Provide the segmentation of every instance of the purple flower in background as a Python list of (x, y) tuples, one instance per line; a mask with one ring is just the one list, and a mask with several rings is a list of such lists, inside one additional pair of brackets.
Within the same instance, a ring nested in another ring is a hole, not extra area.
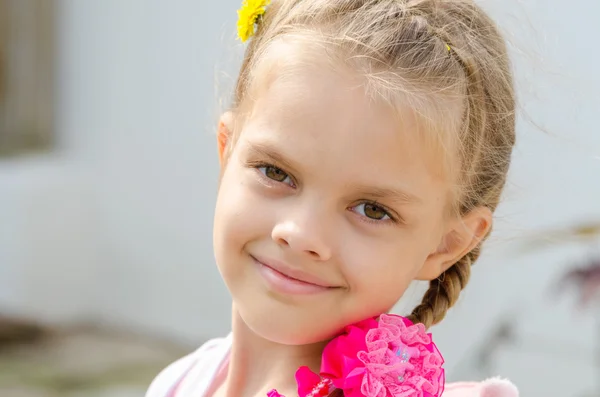
[(583, 266), (569, 270), (560, 280), (560, 287), (564, 288), (568, 286), (575, 286), (579, 293), (579, 305), (582, 309), (590, 306), (596, 300), (600, 297), (600, 257)]

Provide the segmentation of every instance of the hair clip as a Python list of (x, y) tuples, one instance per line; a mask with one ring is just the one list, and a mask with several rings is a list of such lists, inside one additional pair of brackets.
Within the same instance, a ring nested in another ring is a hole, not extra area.
[(270, 4), (271, 0), (244, 0), (241, 7), (238, 11), (238, 19), (237, 26), (238, 36), (241, 41), (245, 42), (255, 34), (255, 26), (266, 10), (266, 7)]

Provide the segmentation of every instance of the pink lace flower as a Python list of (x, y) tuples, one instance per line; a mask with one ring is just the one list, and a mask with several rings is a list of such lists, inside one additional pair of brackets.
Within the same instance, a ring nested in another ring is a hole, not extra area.
[(342, 334), (331, 341), (324, 349), (320, 375), (315, 374), (306, 367), (301, 367), (296, 374), (299, 397), (319, 397), (325, 395), (329, 390), (323, 386), (323, 381), (331, 381), (332, 386), (343, 390), (345, 397), (438, 397), (442, 394), (445, 380), (443, 366), (444, 360), (422, 324), (415, 324), (403, 317), (384, 313), (378, 319), (369, 319), (347, 327)]

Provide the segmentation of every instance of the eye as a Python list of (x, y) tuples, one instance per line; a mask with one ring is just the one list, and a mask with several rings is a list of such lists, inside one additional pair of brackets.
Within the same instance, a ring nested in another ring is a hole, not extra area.
[(363, 203), (358, 205), (354, 207), (356, 212), (370, 219), (380, 221), (392, 219), (388, 212), (382, 207), (374, 203), (366, 202), (368, 203)]
[(258, 170), (268, 178), (277, 182), (283, 183), (292, 184), (290, 176), (282, 170), (274, 166), (265, 165), (265, 166), (258, 167)]

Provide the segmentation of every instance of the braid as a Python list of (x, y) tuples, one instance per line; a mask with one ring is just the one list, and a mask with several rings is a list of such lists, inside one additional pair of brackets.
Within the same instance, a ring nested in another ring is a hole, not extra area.
[(446, 313), (457, 301), (461, 292), (465, 287), (469, 280), (471, 271), (471, 267), (479, 256), (480, 249), (478, 245), (475, 249), (468, 253), (436, 279), (432, 280), (420, 304), (416, 307), (408, 318), (415, 323), (422, 323), (428, 328), (440, 322), (445, 317)]

